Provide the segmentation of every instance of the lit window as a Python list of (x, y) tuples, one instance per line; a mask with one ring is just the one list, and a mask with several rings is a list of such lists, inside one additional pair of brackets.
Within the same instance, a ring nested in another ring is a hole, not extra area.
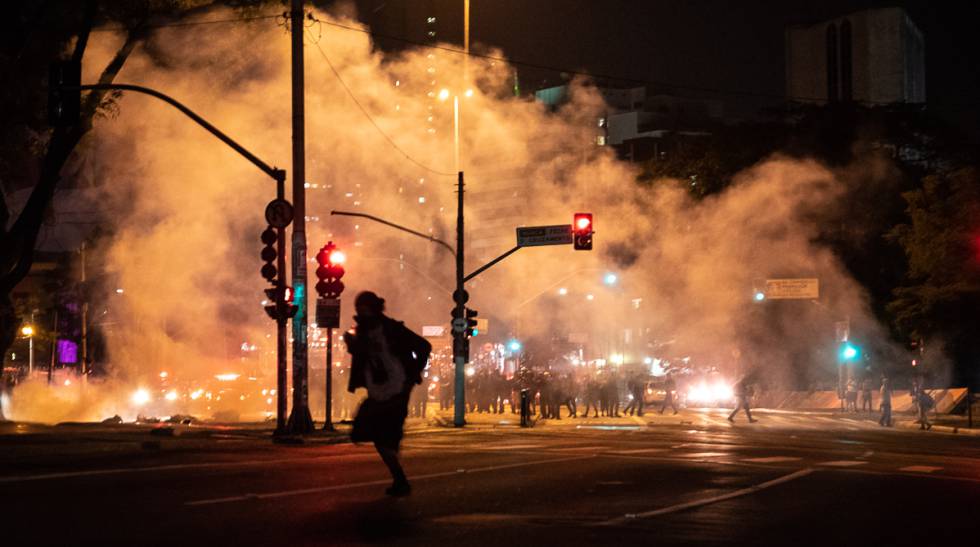
[(427, 34), (430, 37), (434, 37), (436, 36), (436, 32), (434, 31), (428, 31)]
[(431, 17), (431, 16), (427, 18), (427, 23), (430, 24), (434, 24), (436, 21), (436, 17)]
[(598, 146), (602, 146), (606, 145), (606, 138), (604, 135), (600, 135), (596, 137), (596, 143)]
[(606, 119), (604, 118), (599, 118), (598, 121), (598, 127), (605, 127), (606, 123)]

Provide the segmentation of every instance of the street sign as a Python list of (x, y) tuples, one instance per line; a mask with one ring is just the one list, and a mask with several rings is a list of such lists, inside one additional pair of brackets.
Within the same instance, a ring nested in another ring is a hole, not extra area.
[(566, 225), (537, 226), (529, 227), (519, 227), (516, 229), (517, 239), (517, 245), (521, 247), (540, 246), (573, 244), (573, 238), (572, 225)]
[(463, 332), (466, 326), (466, 320), (463, 318), (455, 318), (452, 322), (452, 328), (454, 332), (458, 333)]
[(447, 328), (444, 326), (422, 326), (422, 337), (440, 337), (446, 335)]
[(480, 335), (486, 335), (489, 331), (489, 320), (486, 318), (477, 318), (475, 327), (477, 331)]
[(277, 199), (269, 202), (265, 210), (265, 218), (269, 224), (276, 228), (284, 228), (292, 222), (294, 214), (292, 205), (287, 201), (283, 199)]
[(340, 325), (340, 299), (318, 298), (316, 306), (316, 322), (318, 328), (338, 328)]
[(815, 299), (819, 298), (819, 280), (815, 278), (801, 278), (797, 279), (766, 279), (765, 297), (772, 300), (777, 299)]

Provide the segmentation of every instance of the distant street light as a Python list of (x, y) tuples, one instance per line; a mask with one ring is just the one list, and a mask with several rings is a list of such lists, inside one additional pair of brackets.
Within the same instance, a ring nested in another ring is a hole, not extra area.
[(558, 289), (558, 294), (562, 296), (567, 295), (568, 291), (567, 288), (563, 287), (562, 287)]
[(513, 352), (517, 352), (518, 351), (522, 348), (522, 346), (520, 342), (516, 340), (512, 340), (508, 342), (508, 349)]
[(765, 295), (762, 291), (757, 291), (754, 295), (754, 297), (755, 301), (760, 302), (764, 300), (765, 299)]
[(24, 325), (21, 330), (22, 335), (28, 338), (29, 342), (29, 377), (33, 371), (35, 353), (34, 348), (33, 338), (34, 330), (33, 326), (29, 325)]
[(607, 273), (604, 277), (604, 283), (607, 285), (613, 285), (617, 283), (618, 277), (616, 274), (612, 273)]

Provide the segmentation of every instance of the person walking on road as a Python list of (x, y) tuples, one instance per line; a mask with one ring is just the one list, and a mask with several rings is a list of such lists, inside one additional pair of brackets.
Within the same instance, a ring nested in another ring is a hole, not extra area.
[(432, 347), (430, 343), (397, 321), (384, 314), (385, 301), (373, 292), (366, 291), (357, 295), (355, 302), (357, 326), (343, 335), (348, 351), (352, 356), (348, 391), (352, 393), (359, 388), (366, 388), (369, 396), (361, 403), (353, 422), (351, 437), (352, 442), (372, 442), (392, 475), (393, 483), (385, 492), (392, 496), (407, 496), (412, 489), (397, 457), (412, 388), (422, 382), (422, 373), (427, 364)]
[(749, 401), (751, 397), (752, 393), (748, 378), (744, 377), (733, 386), (734, 393), (737, 403), (734, 409), (728, 417), (729, 422), (734, 423), (734, 419), (739, 410), (744, 409), (746, 415), (750, 423), (758, 421), (753, 419), (751, 415)]
[(892, 407), (892, 393), (889, 380), (888, 378), (883, 376), (881, 382), (879, 397), (880, 402), (881, 416), (879, 420), (879, 425), (886, 427), (892, 427), (892, 421), (891, 415)]
[(935, 405), (934, 399), (928, 394), (924, 388), (919, 387), (916, 392), (915, 398), (917, 406), (919, 418), (920, 430), (927, 430), (931, 429), (932, 425), (928, 417), (928, 413)]

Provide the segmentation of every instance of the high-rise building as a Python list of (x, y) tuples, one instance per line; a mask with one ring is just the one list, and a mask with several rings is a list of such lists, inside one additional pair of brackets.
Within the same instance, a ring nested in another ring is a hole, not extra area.
[(840, 102), (856, 102), (871, 106), (901, 103), (925, 103), (925, 63), (923, 34), (903, 9), (895, 7), (860, 11), (838, 18), (813, 24), (791, 26), (786, 29), (786, 94), (791, 101), (821, 104)]

